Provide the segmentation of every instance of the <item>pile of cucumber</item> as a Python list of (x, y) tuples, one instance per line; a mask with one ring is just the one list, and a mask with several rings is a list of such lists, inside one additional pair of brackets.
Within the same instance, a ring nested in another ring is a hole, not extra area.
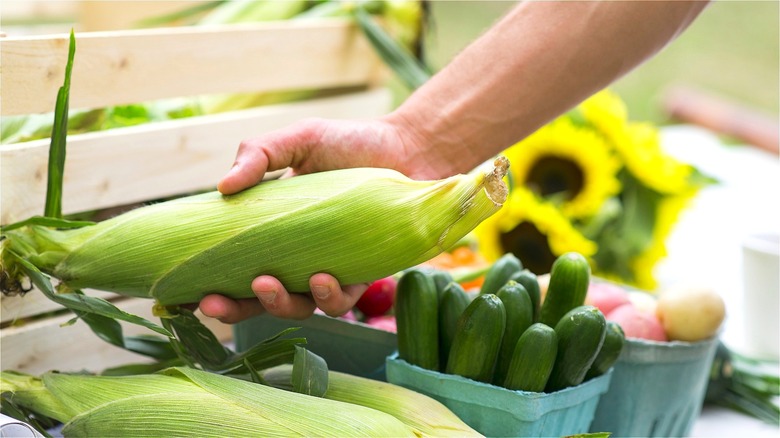
[(541, 299), (537, 276), (523, 267), (521, 261), (509, 252), (491, 266), (478, 293), (467, 293), (446, 271), (415, 269), (405, 272), (398, 281), (395, 306), (399, 358), (411, 364), (430, 370), (456, 375), (510, 389), (534, 392), (552, 392), (576, 385), (606, 373), (617, 359), (623, 347), (625, 336), (619, 325), (607, 321), (597, 308), (584, 304), (590, 280), (590, 268), (586, 259), (580, 254), (572, 252), (559, 256), (552, 267), (545, 299)]

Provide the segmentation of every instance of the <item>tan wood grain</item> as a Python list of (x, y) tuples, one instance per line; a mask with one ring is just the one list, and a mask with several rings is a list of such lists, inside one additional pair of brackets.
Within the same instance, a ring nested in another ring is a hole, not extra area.
[[(76, 35), (77, 46), (72, 78), (70, 101), (71, 108), (93, 108), (167, 98), (222, 93), (295, 89), (317, 89), (367, 84), (376, 73), (380, 64), (372, 49), (357, 27), (345, 20), (329, 19), (303, 22), (275, 22), (221, 26), (167, 28), (80, 33)], [(0, 115), (12, 115), (51, 112), (54, 107), (57, 91), (63, 80), (68, 48), (68, 35), (5, 37), (0, 44), (0, 58), (2, 62), (2, 80), (0, 84)]]

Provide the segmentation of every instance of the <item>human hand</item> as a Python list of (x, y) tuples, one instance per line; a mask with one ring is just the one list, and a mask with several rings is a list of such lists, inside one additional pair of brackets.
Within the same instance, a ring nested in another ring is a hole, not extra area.
[(317, 307), (329, 316), (340, 316), (348, 312), (354, 305), (367, 288), (369, 284), (358, 284), (341, 287), (335, 278), (327, 274), (320, 273), (313, 275), (310, 279), (311, 294), (297, 293), (288, 293), (282, 284), (275, 278), (271, 276), (259, 276), (252, 282), (251, 287), (257, 298), (235, 300), (221, 295), (215, 294), (208, 295), (201, 300), (199, 307), (202, 313), (206, 316), (216, 318), (225, 323), (231, 324), (267, 312), (278, 317), (290, 319), (305, 319), (312, 315)]
[[(286, 128), (244, 141), (240, 144), (234, 165), (217, 186), (222, 193), (232, 194), (259, 183), (267, 171), (290, 168), (284, 177), (345, 167), (389, 167), (422, 178), (434, 173), (424, 166), (403, 166), (405, 157), (415, 154), (415, 142), (406, 140), (397, 125), (383, 120), (355, 121), (334, 121), (319, 119), (308, 119)], [(265, 311), (279, 317), (294, 319), (306, 319), (318, 308), (330, 316), (339, 316), (350, 310), (367, 288), (367, 284), (341, 286), (335, 278), (321, 272), (310, 278), (311, 294), (289, 293), (275, 277), (261, 276), (255, 279), (251, 286), (257, 298), (237, 300), (215, 294), (205, 297), (200, 303), (201, 312), (207, 316), (217, 318), (226, 323), (235, 323)]]
[(290, 126), (261, 136), (245, 140), (240, 144), (233, 166), (218, 184), (218, 190), (225, 194), (232, 194), (255, 185), (261, 181), (266, 172), (288, 168), (284, 177), (341, 168), (358, 167), (383, 167), (401, 170), (409, 149), (413, 147), (393, 125), (380, 120), (356, 121), (342, 121), (319, 119), (306, 119)]

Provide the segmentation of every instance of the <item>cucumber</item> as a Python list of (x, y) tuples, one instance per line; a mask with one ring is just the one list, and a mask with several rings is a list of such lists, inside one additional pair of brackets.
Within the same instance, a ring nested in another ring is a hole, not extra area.
[(491, 383), (497, 357), (506, 323), (506, 313), (502, 301), (494, 294), (478, 295), (465, 310), (459, 319), (450, 352), (447, 360), (446, 373), (460, 376), (487, 383)]
[(586, 374), (585, 379), (586, 381), (604, 374), (611, 368), (618, 359), (625, 343), (625, 336), (624, 332), (618, 323), (611, 321), (607, 321), (607, 327), (604, 342), (599, 352), (590, 368)]
[(545, 298), (540, 309), (539, 322), (546, 324), (554, 328), (562, 316), (571, 310), (584, 304), (590, 280), (590, 267), (584, 256), (575, 252), (569, 252), (558, 257), (551, 268), (549, 284)]
[(447, 271), (439, 269), (434, 269), (428, 274), (433, 278), (440, 300), (444, 290), (448, 285), (454, 281), (452, 275)]
[(555, 330), (546, 325), (539, 323), (534, 323), (522, 334), (516, 344), (506, 377), (502, 384), (506, 389), (534, 392), (543, 392), (553, 368), (557, 354), (557, 336)]
[(536, 274), (527, 269), (523, 269), (512, 276), (511, 279), (521, 284), (526, 290), (531, 300), (533, 309), (533, 322), (539, 322), (539, 316), (541, 301), (541, 293), (540, 288)]
[(532, 303), (528, 293), (522, 285), (510, 279), (496, 294), (504, 305), (506, 313), (506, 325), (494, 372), (494, 383), (499, 386), (504, 382), (513, 354), (516, 344), (521, 336), (532, 323), (533, 314)]
[(483, 284), (480, 289), (480, 294), (494, 294), (516, 273), (522, 270), (522, 264), (518, 258), (511, 253), (506, 253), (494, 263), (486, 273)]
[(427, 369), (439, 371), (438, 297), (438, 293), (433, 279), (429, 274), (419, 270), (409, 270), (402, 275), (397, 284), (395, 306), (398, 352), (399, 357), (411, 364)]
[(455, 282), (451, 282), (442, 292), (439, 298), (439, 339), (440, 369), (445, 370), (448, 357), (454, 337), (458, 320), (470, 303), (471, 301), (469, 297), (461, 285)]
[(573, 309), (564, 315), (556, 325), (555, 330), (558, 340), (557, 356), (549, 379), (545, 388), (545, 392), (553, 392), (569, 387), (578, 385), (583, 382), (586, 374), (600, 351), (606, 335), (606, 320), (603, 314), (593, 306), (585, 305)]

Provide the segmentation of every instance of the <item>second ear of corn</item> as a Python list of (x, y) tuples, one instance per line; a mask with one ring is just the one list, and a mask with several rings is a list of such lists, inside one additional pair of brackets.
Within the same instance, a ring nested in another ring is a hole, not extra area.
[(12, 403), (63, 423), (62, 436), (108, 436), (123, 437), (195, 436), (202, 437), (250, 436), (329, 436), (392, 437), (417, 436), (414, 430), (392, 415), (362, 406), (295, 393), (190, 368), (169, 368), (157, 374), (113, 377), (104, 376), (46, 373), (40, 378), (8, 371), (0, 372), (0, 382), (4, 394)]
[(291, 292), (308, 292), (308, 278), (319, 271), (331, 274), (343, 284), (367, 282), (393, 274), (423, 262), (448, 249), (501, 207), (508, 192), (502, 179), (510, 163), (500, 156), (492, 168), (434, 181), (416, 181), (390, 169), (366, 168), (336, 170), (265, 182), (230, 197), (212, 192), (146, 206), (91, 226), (66, 230), (31, 225), (5, 232), (0, 245), (3, 280), (6, 285), (18, 280), (17, 258), (24, 258), (42, 271), (60, 280), (66, 288), (89, 288), (154, 299), (164, 305), (196, 302), (209, 293), (219, 293), (236, 298), (252, 297), (250, 282), (260, 274), (276, 276)]
[[(446, 436), (473, 437), (483, 436), (465, 423), (443, 404), (428, 396), (394, 384), (329, 370), (328, 387), (324, 397), (328, 399), (359, 405), (378, 410), (394, 416), (410, 427), (421, 436), (442, 437)], [(292, 365), (282, 365), (262, 371), (262, 378), (272, 386), (291, 390)]]

